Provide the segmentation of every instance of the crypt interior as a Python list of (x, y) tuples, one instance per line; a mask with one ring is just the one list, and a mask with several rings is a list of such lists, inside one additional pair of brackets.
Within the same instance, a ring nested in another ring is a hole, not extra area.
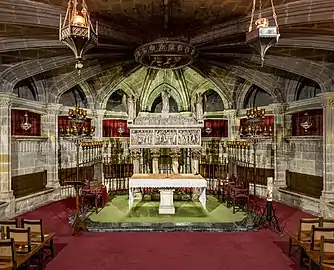
[[(201, 211), (218, 202), (217, 211), (208, 215), (206, 222), (218, 222), (225, 211), (228, 222), (236, 222), (248, 215), (250, 197), (301, 210), (306, 215), (334, 218), (334, 80), (334, 21), (334, 1), (322, 0), (287, 0), (263, 1), (231, 0), (212, 1), (144, 0), (139, 1), (89, 0), (2, 0), (0, 4), (0, 97), (1, 137), (0, 152), (0, 213), (2, 219), (10, 219), (47, 205), (76, 198), (75, 214), (69, 222), (78, 229), (101, 223), (104, 218), (112, 222), (162, 222), (200, 222)], [(242, 183), (242, 196), (232, 195), (223, 188), (232, 180)], [(126, 214), (130, 206), (137, 203), (136, 209), (147, 202), (149, 215), (133, 209), (132, 215)], [(84, 185), (99, 186), (97, 193), (83, 195)], [(176, 184), (168, 189), (156, 182), (172, 179)], [(87, 218), (78, 215), (88, 211), (90, 218), (89, 225), (80, 224)], [(192, 204), (195, 199), (193, 212), (180, 209), (186, 204)], [(123, 215), (114, 212), (110, 206), (123, 208)], [(101, 206), (94, 196), (100, 192), (103, 196)], [(197, 209), (200, 217), (190, 217)], [(184, 218), (176, 213), (188, 213)], [(196, 184), (182, 185), (187, 181)], [(144, 179), (144, 185), (137, 184)], [(176, 207), (168, 208), (174, 202)], [(197, 185), (197, 180), (205, 184)]]

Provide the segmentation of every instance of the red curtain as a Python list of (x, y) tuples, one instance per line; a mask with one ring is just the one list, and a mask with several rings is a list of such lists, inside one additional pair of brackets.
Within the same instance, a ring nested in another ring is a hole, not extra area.
[[(292, 114), (292, 136), (322, 136), (323, 134), (323, 110), (321, 109), (315, 109), (317, 110), (312, 110), (295, 113), (296, 114)], [(307, 112), (308, 116), (308, 121), (312, 123), (312, 126), (306, 131), (301, 127), (301, 123), (305, 121), (307, 118), (304, 113)]]
[[(41, 124), (40, 126), (41, 119), (41, 115), (36, 113), (31, 112), (24, 110), (18, 110), (12, 109), (11, 112), (11, 135), (33, 136), (41, 136)], [(21, 124), (25, 122), (25, 113), (29, 114), (28, 115), (28, 123), (31, 124), (31, 128), (29, 130), (25, 131), (25, 130), (21, 128)]]
[[(59, 134), (64, 134), (66, 131), (66, 127), (69, 126), (70, 126), (70, 121), (68, 117), (69, 116), (58, 116), (58, 134), (61, 135)], [(90, 129), (91, 127), (91, 119), (87, 119), (87, 128)]]
[[(127, 126), (127, 121), (125, 120), (119, 120), (109, 119), (107, 120), (103, 120), (103, 137), (129, 137), (130, 132)], [(120, 132), (120, 128), (124, 130), (124, 132), (122, 133)]]
[[(217, 137), (221, 138), (224, 137), (228, 137), (228, 121), (226, 120), (205, 120), (204, 123), (204, 128), (202, 128), (202, 137)], [(212, 131), (208, 133), (209, 130), (211, 130)]]

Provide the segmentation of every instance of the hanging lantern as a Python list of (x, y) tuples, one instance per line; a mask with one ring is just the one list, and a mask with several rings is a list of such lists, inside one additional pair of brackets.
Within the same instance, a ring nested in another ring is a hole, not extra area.
[(254, 15), (256, 7), (256, 0), (253, 0), (253, 5), (250, 23), (249, 30), (246, 34), (246, 41), (250, 47), (252, 47), (259, 53), (261, 62), (261, 66), (263, 66), (265, 54), (266, 54), (267, 50), (278, 42), (280, 36), (279, 29), (277, 21), (277, 17), (274, 5), (273, 0), (271, 0), (272, 11), (272, 15), (274, 20), (275, 26), (270, 26), (269, 19), (262, 17), (262, 4), (261, 0), (259, 0), (259, 11), (258, 18), (255, 22), (255, 27), (253, 30)]
[[(98, 45), (97, 27), (98, 23), (96, 23), (96, 29), (93, 28), (87, 8), (85, 0), (69, 0), (67, 10), (64, 21), (62, 21), (62, 17), (60, 15), (60, 22), (59, 37), (60, 41), (70, 48), (73, 52), (77, 61), (75, 67), (77, 69), (80, 71), (83, 67), (83, 57), (86, 52), (90, 49)], [(82, 3), (79, 5), (79, 1)]]
[(28, 116), (27, 111), (24, 116), (24, 120), (21, 124), (21, 127), (24, 131), (28, 131), (31, 127), (32, 126), (28, 121)]
[(304, 130), (306, 132), (312, 127), (312, 123), (309, 118), (309, 116), (307, 112), (306, 111), (303, 118), (303, 122), (300, 125)]

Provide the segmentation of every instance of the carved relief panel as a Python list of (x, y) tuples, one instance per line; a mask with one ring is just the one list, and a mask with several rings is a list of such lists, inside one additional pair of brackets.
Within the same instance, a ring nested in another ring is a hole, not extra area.
[(192, 148), (201, 147), (201, 129), (155, 129), (154, 130), (148, 129), (140, 129), (142, 130), (132, 129), (130, 132), (130, 148), (147, 148), (152, 147), (167, 148), (171, 147), (186, 148)]

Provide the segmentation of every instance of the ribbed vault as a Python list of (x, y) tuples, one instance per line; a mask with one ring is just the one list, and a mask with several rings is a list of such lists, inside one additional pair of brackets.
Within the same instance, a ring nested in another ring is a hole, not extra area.
[[(119, 88), (127, 94), (135, 96), (143, 110), (148, 110), (164, 87), (168, 87), (180, 110), (188, 110), (195, 95), (211, 89), (217, 92), (221, 98), (225, 108), (237, 108), (241, 106), (250, 88), (254, 85), (269, 93), (276, 104), (294, 100), (297, 84), (303, 77), (316, 82), (322, 92), (333, 91), (334, 59), (333, 18), (334, 2), (326, 0), (279, 0), (275, 2), (281, 36), (279, 43), (268, 51), (262, 68), (259, 56), (244, 42), (249, 20), (250, 5), (248, 0), (225, 1), (212, 6), (211, 2), (185, 1), (171, 1), (167, 28), (163, 26), (164, 11), (158, 2), (145, 0), (138, 3), (133, 0), (120, 2), (100, 0), (87, 2), (93, 20), (99, 22), (99, 46), (89, 51), (84, 60), (85, 66), (80, 75), (73, 67), (75, 60), (71, 51), (58, 41), (58, 31), (59, 15), (65, 13), (67, 1), (53, 0), (2, 0), (0, 4), (0, 26), (3, 30), (0, 35), (0, 92), (12, 92), (17, 84), (26, 79), (34, 81), (40, 102), (58, 102), (61, 95), (78, 84), (82, 88), (92, 109), (105, 108), (109, 97)], [(143, 67), (134, 61), (134, 50), (140, 45), (165, 36), (186, 39), (199, 51), (197, 59), (191, 66), (176, 70), (165, 72)], [(263, 14), (270, 14), (270, 1), (263, 1)]]

